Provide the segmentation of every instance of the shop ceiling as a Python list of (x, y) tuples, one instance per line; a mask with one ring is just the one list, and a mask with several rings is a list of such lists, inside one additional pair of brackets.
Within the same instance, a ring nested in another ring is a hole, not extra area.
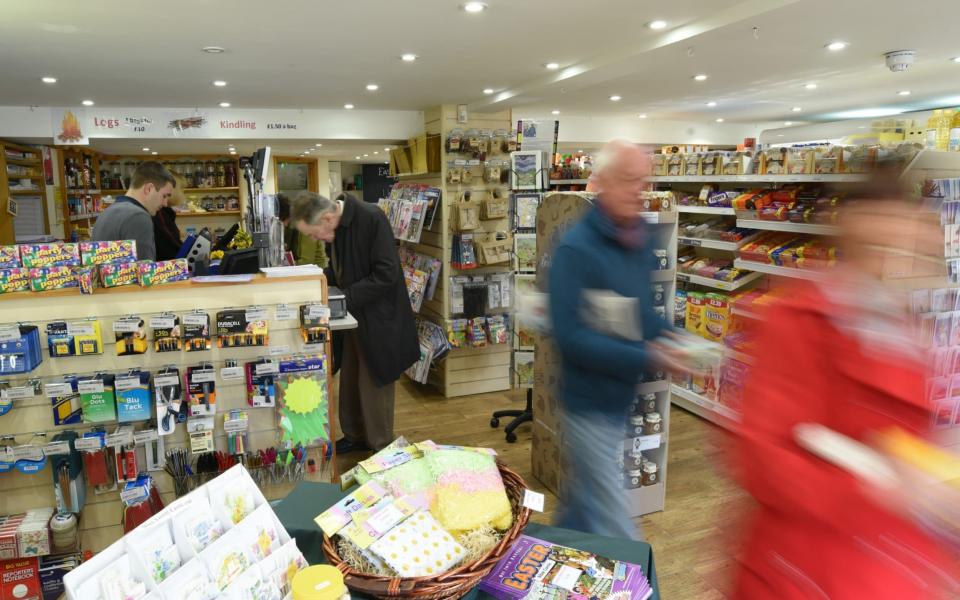
[[(886, 112), (960, 103), (960, 64), (950, 60), (959, 55), (955, 0), (925, 0), (909, 3), (891, 0), (773, 0), (655, 2), (651, 0), (598, 0), (586, 3), (549, 0), (486, 0), (487, 10), (473, 15), (463, 10), (458, 0), (287, 0), (272, 4), (249, 0), (172, 0), (155, 6), (127, 0), (100, 0), (96, 3), (34, 0), (4, 3), (0, 32), (0, 106), (75, 106), (90, 98), (97, 106), (214, 107), (226, 101), (234, 108), (342, 108), (348, 104), (367, 110), (419, 110), (442, 103), (469, 103), (473, 109), (510, 107), (531, 114), (609, 117), (738, 122), (827, 120), (847, 110), (871, 108)], [(918, 60), (907, 72), (893, 73), (884, 66), (884, 51), (914, 49)], [(838, 40), (850, 44), (839, 52), (824, 46)], [(226, 48), (220, 55), (200, 51), (206, 45)], [(653, 19), (667, 22), (660, 31), (646, 27)], [(418, 55), (411, 63), (400, 59), (405, 52)], [(45, 75), (58, 79), (53, 85), (40, 82)]]

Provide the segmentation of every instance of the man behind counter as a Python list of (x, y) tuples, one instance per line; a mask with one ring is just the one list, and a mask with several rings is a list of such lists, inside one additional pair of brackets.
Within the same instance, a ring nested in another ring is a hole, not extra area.
[(171, 196), (176, 185), (176, 181), (171, 173), (157, 161), (147, 161), (139, 165), (133, 173), (127, 193), (118, 197), (115, 202), (102, 213), (93, 227), (92, 240), (97, 241), (136, 240), (137, 257), (142, 260), (156, 260), (154, 225), (152, 218)]

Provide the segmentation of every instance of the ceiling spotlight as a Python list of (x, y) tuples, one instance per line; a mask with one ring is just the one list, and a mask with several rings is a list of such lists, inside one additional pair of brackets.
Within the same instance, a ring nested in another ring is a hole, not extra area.
[(142, 151), (147, 152), (151, 151), (149, 147), (144, 147), (143, 146)]
[(722, 123), (726, 120), (723, 118), (718, 118), (714, 120), (718, 123)]
[(158, 152), (157, 151), (153, 151), (152, 150), (151, 155), (158, 155)]
[(900, 96), (907, 96), (911, 95), (911, 91), (909, 90), (902, 90), (898, 92), (899, 97)]
[(698, 74), (694, 76), (693, 75), (693, 79), (699, 82), (700, 82), (704, 81), (708, 79), (708, 76), (705, 74)]
[(229, 108), (231, 105), (231, 103), (227, 102), (220, 102), (219, 105), (222, 108)]
[(960, 63), (960, 56), (958, 56), (951, 59), (951, 60), (956, 63)]
[(216, 80), (211, 83), (216, 87), (223, 87), (227, 86), (227, 82), (223, 80)]
[(482, 90), (485, 95), (490, 95), (494, 93), (494, 89), (490, 88), (486, 88)]
[(560, 111), (558, 110), (552, 110), (551, 113), (553, 115), (559, 115), (560, 113)]
[(236, 150), (232, 150), (228, 152), (232, 155), (236, 155), (237, 154)]
[(643, 113), (639, 114), (636, 116), (641, 119), (645, 119), (647, 118), (647, 114)]
[(371, 83), (366, 85), (366, 90), (369, 91), (376, 91), (380, 88), (379, 87), (376, 83)]
[(417, 60), (418, 56), (416, 54), (410, 53), (406, 53), (401, 55), (401, 60), (405, 62), (412, 62), (416, 60)]
[(484, 11), (487, 7), (486, 3), (477, 1), (472, 1), (466, 3), (462, 5), (463, 10), (469, 13), (479, 13)]
[(41, 82), (48, 84), (53, 84), (57, 82), (57, 78), (50, 76), (45, 76), (41, 78)]
[(809, 83), (804, 86), (806, 90), (813, 90), (818, 88), (818, 84), (814, 83)]
[(621, 96), (617, 95), (611, 95), (609, 98), (610, 101), (617, 102), (621, 100), (622, 98)]
[(784, 126), (792, 126), (793, 122), (791, 121), (785, 121), (784, 124)]
[(344, 105), (344, 109), (350, 110), (354, 109), (354, 105), (349, 103), (345, 104)]
[(560, 68), (560, 67), (559, 63), (553, 62), (548, 62), (550, 63), (545, 63), (544, 66), (549, 70), (556, 70)]
[(655, 20), (648, 23), (647, 26), (650, 29), (655, 30), (659, 30), (663, 29), (667, 27), (666, 21), (660, 20)]
[(316, 142), (315, 147), (321, 147), (324, 145), (321, 143), (317, 143)]
[(363, 157), (369, 157), (369, 154), (363, 154)]
[(791, 109), (793, 113), (794, 112), (800, 112), (802, 111), (802, 107), (796, 106)]
[(706, 106), (711, 107), (715, 107), (717, 106), (717, 102), (713, 101), (711, 101), (706, 103)]
[(356, 156), (355, 158), (356, 160), (360, 160), (361, 157), (360, 156)]
[(303, 157), (306, 155), (303, 153), (299, 153), (298, 157), (299, 155), (299, 157)]
[(389, 147), (385, 147), (384, 150), (384, 151), (388, 151), (389, 153), (390, 149)]
[(87, 106), (92, 106), (94, 105), (94, 101), (90, 100), (83, 100), (82, 103), (82, 105)]
[(379, 151), (375, 151), (372, 153), (376, 155), (379, 154)]
[(845, 42), (839, 41), (835, 41), (829, 44), (825, 47), (831, 51), (839, 51), (844, 49), (849, 45)]
[(202, 48), (203, 53), (214, 54), (218, 54), (223, 53), (227, 50), (223, 47), (217, 46), (206, 46)]

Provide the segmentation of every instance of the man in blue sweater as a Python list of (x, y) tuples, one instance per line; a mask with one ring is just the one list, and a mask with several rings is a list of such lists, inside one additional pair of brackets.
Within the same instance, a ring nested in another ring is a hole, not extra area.
[(627, 414), (642, 372), (660, 364), (675, 366), (670, 356), (652, 341), (667, 330), (667, 322), (653, 312), (650, 273), (655, 265), (653, 232), (641, 217), (641, 194), (650, 166), (650, 156), (634, 144), (613, 141), (603, 148), (596, 162), (591, 184), (599, 193), (594, 207), (559, 241), (550, 267), (549, 292), (553, 334), (562, 358), (561, 402), (563, 410), (563, 445), (568, 467), (557, 526), (614, 537), (639, 539), (640, 532), (629, 515), (628, 498), (618, 478), (618, 461), (626, 434)]
[(161, 163), (154, 161), (147, 161), (138, 165), (131, 177), (130, 185), (126, 194), (120, 196), (99, 216), (94, 225), (91, 238), (96, 241), (135, 240), (138, 260), (157, 260), (153, 217), (161, 207), (166, 206), (176, 185), (176, 181), (172, 175)]

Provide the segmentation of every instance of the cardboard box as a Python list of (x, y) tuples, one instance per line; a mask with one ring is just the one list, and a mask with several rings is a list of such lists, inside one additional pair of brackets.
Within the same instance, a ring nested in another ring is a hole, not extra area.
[(20, 246), (20, 255), (23, 266), (29, 268), (62, 267), (68, 267), (80, 266), (81, 263), (78, 244), (74, 243), (46, 243), (42, 244), (25, 244)]
[(94, 241), (80, 242), (81, 261), (83, 266), (98, 266), (104, 264), (123, 262), (133, 262), (137, 260), (135, 240), (121, 240), (119, 241)]

